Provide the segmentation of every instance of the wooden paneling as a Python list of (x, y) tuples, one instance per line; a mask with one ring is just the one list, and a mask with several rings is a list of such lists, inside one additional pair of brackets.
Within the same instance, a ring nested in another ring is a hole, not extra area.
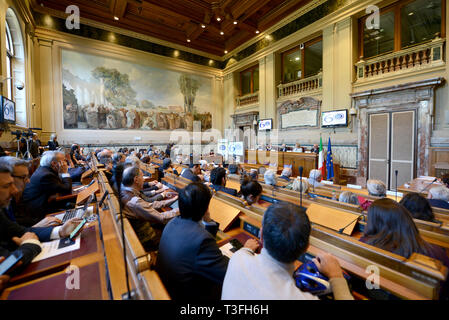
[[(300, 9), (311, 0), (263, 0), (259, 1), (249, 0), (210, 1), (190, 0), (104, 0), (100, 1), (76, 0), (32, 0), (33, 9), (40, 12), (52, 14), (51, 10), (56, 10), (64, 13), (66, 8), (70, 5), (77, 5), (80, 9), (81, 17), (140, 33), (200, 50), (205, 52), (222, 56), (225, 50), (230, 51), (256, 36), (255, 30), (262, 32), (289, 15), (295, 10)], [(114, 16), (119, 17), (118, 21), (114, 20)], [(224, 35), (220, 35), (220, 31), (224, 31)], [(186, 39), (192, 40), (189, 44)], [(221, 20), (217, 21), (218, 16)], [(202, 28), (203, 23), (206, 27)]]

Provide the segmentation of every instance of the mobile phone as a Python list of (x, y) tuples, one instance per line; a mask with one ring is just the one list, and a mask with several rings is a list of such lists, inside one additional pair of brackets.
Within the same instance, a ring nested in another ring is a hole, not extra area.
[(0, 275), (2, 275), (6, 273), (7, 272), (22, 259), (23, 255), (24, 254), (20, 251), (15, 251), (4, 260), (0, 265)]
[(175, 209), (179, 208), (179, 204), (177, 199), (172, 205), (169, 206), (173, 209)]
[(75, 228), (71, 234), (70, 233), (69, 239), (72, 240), (77, 236), (81, 229), (87, 222), (88, 221), (84, 218), (80, 224)]
[(231, 252), (235, 252), (239, 250), (239, 249), (243, 247), (243, 244), (237, 239), (232, 239), (231, 238), (230, 243), (233, 247), (231, 250), (230, 248)]

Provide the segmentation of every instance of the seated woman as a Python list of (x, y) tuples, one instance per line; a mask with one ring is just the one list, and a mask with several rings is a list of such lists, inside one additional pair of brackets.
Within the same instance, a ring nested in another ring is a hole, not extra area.
[(268, 170), (266, 170), (264, 174), (264, 178), (265, 184), (275, 186), (277, 182), (277, 178), (275, 172), (270, 169)]
[[(284, 187), (287, 189), (299, 192), (302, 190), (303, 193), (307, 193), (309, 186), (309, 184), (307, 180), (306, 179), (302, 179), (302, 183), (301, 183), (301, 179), (300, 177), (296, 177), (291, 183)], [(302, 184), (302, 187), (301, 185)]]
[(252, 180), (249, 176), (245, 176), (241, 184), (240, 194), (241, 194), (243, 199), (250, 205), (251, 205), (258, 202), (260, 198), (262, 191), (262, 186), (256, 181)]
[[(413, 221), (412, 216), (407, 209), (393, 200), (385, 198), (374, 201), (368, 209), (366, 228), (365, 226), (364, 234), (360, 240), (365, 243), (396, 254), (408, 258), (414, 253), (419, 253), (441, 261), (447, 267), (449, 267), (449, 259), (444, 249), (436, 245), (430, 244), (422, 239), (418, 229)], [(447, 297), (448, 287), (446, 282), (440, 293), (440, 298)]]
[[(374, 180), (372, 179), (367, 181), (367, 189), (370, 196), (381, 197), (385, 197), (386, 195), (386, 187), (385, 185), (382, 181), (378, 180)], [(363, 210), (367, 210), (373, 202), (361, 196), (358, 196), (358, 199), (359, 203)]]
[(418, 193), (409, 193), (403, 197), (400, 202), (408, 211), (412, 214), (413, 218), (432, 222), (435, 221), (434, 215), (431, 207), (429, 201)]
[(340, 202), (347, 203), (357, 205), (359, 205), (359, 201), (358, 200), (357, 195), (349, 191), (345, 191), (341, 193), (340, 192), (339, 201)]
[(293, 152), (303, 152), (303, 148), (301, 147), (299, 143), (296, 143), (295, 148), (294, 147)]

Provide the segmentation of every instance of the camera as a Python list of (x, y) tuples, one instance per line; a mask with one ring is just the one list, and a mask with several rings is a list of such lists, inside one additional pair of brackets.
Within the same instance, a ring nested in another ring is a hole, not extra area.
[(17, 131), (11, 131), (11, 134), (16, 136), (16, 139), (19, 140), (22, 135), (22, 132), (19, 130), (15, 130)]

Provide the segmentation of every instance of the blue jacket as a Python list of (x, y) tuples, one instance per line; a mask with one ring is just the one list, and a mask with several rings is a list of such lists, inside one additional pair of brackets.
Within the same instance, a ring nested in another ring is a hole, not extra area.
[(237, 196), (237, 190), (231, 188), (227, 188), (223, 186), (219, 185), (212, 185), (212, 188), (217, 191), (221, 191), (231, 195), (233, 196)]
[(436, 199), (429, 199), (429, 202), (432, 207), (436, 207), (445, 209), (449, 209), (449, 203), (447, 201)]
[(193, 174), (193, 172), (189, 168), (185, 170), (184, 170), (181, 176), (184, 178), (185, 178), (192, 181), (193, 182), (200, 182), (201, 180), (197, 175)]

